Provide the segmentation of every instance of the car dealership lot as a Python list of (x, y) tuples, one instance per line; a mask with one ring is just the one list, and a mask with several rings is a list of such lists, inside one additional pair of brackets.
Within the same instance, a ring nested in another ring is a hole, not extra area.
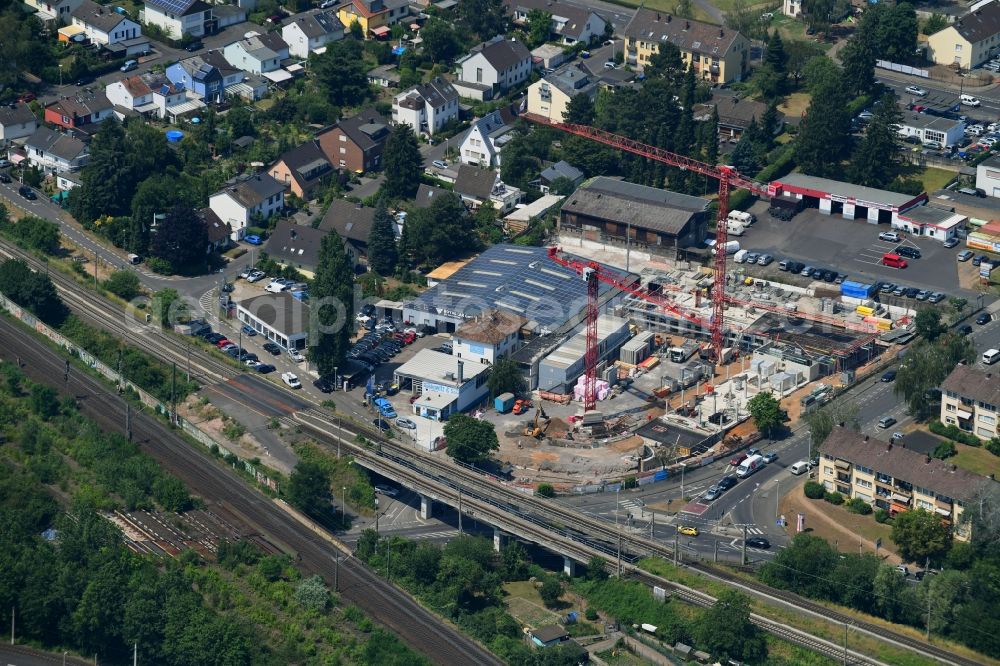
[[(759, 212), (754, 206), (759, 221), (738, 239), (743, 249), (774, 254), (776, 262), (786, 258), (837, 271), (852, 280), (871, 283), (876, 281), (891, 282), (955, 295), (964, 292), (959, 285), (959, 263), (955, 258), (964, 245), (948, 249), (938, 240), (899, 232), (903, 239), (899, 244), (878, 239), (879, 232), (888, 230), (887, 225), (874, 225), (861, 220), (846, 220), (834, 215), (824, 215), (815, 209), (805, 209), (788, 222), (773, 219), (762, 206)], [(907, 259), (909, 266), (905, 269), (891, 268), (880, 263), (881, 256), (901, 245), (920, 249), (921, 259)], [(765, 278), (789, 275), (779, 271), (776, 263), (768, 267), (747, 267), (747, 273)]]

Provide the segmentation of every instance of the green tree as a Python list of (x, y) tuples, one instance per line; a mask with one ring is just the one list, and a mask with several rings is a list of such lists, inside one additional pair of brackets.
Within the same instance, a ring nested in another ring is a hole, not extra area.
[(329, 475), (322, 465), (315, 462), (300, 460), (293, 470), (285, 487), (285, 492), (291, 504), (313, 517), (326, 517), (330, 515), (332, 504)]
[(23, 216), (16, 222), (10, 220), (6, 207), (0, 206), (0, 229), (4, 230), (17, 244), (28, 249), (41, 251), (47, 254), (54, 254), (58, 252), (60, 247), (60, 232), (58, 224), (49, 220), (30, 215)]
[(760, 573), (760, 580), (769, 586), (790, 590), (813, 598), (830, 598), (836, 592), (829, 575), (839, 560), (839, 556), (825, 539), (806, 533), (800, 533), (795, 535), (790, 545), (778, 553), (770, 563), (765, 564)]
[(446, 439), (446, 453), (456, 460), (472, 464), (485, 462), (490, 459), (492, 452), (499, 449), (498, 439), (492, 423), (475, 419), (463, 414), (458, 414), (449, 418), (444, 427), (443, 433)]
[(330, 597), (329, 592), (322, 578), (318, 575), (313, 575), (300, 581), (296, 588), (295, 594), (295, 598), (299, 605), (303, 607), (318, 613), (325, 611), (330, 601)]
[(180, 204), (172, 207), (158, 223), (151, 239), (150, 248), (151, 255), (169, 263), (173, 272), (181, 273), (197, 272), (204, 269), (207, 261), (207, 226), (190, 205)]
[(132, 192), (127, 192), (127, 157), (129, 153), (124, 129), (116, 118), (110, 118), (101, 124), (90, 143), (88, 163), (80, 172), (81, 187), (74, 189), (69, 201), (69, 207), (73, 216), (84, 225), (89, 227), (95, 220), (104, 215), (119, 215), (125, 212)]
[(134, 271), (124, 269), (115, 271), (104, 281), (104, 286), (107, 290), (125, 300), (130, 300), (139, 294), (141, 289), (141, 284), (138, 277)]
[(766, 640), (760, 629), (751, 620), (750, 598), (737, 590), (728, 589), (721, 592), (713, 606), (704, 612), (693, 628), (692, 632), (698, 645), (720, 660), (734, 659), (751, 663), (761, 663), (766, 659), (768, 650)]
[(773, 430), (781, 426), (782, 422), (780, 403), (775, 397), (768, 392), (760, 392), (748, 401), (747, 407), (753, 419), (758, 430), (770, 436)]
[(772, 34), (767, 44), (764, 59), (764, 64), (769, 65), (777, 73), (782, 75), (786, 73), (787, 56), (784, 45), (779, 32), (776, 30)]
[(381, 191), (389, 198), (411, 198), (415, 196), (420, 181), (423, 159), (420, 153), (416, 137), (408, 125), (401, 124), (395, 126), (387, 141), (383, 154), (386, 177)]
[(399, 252), (404, 265), (413, 264), (417, 265), (428, 264), (436, 265), (456, 258), (479, 248), (480, 244), (475, 234), (469, 233), (470, 224), (468, 211), (458, 196), (452, 193), (447, 193), (435, 198), (430, 207), (411, 211), (404, 226)]
[(562, 586), (558, 578), (551, 576), (547, 576), (539, 589), (539, 594), (546, 607), (553, 608), (558, 606), (562, 592)]
[(591, 580), (600, 581), (607, 580), (609, 576), (606, 566), (606, 561), (598, 555), (593, 555), (588, 561), (586, 568), (587, 578)]
[(869, 123), (864, 136), (854, 152), (848, 171), (851, 181), (859, 185), (883, 189), (901, 175), (903, 165), (900, 155), (901, 142), (898, 128), (903, 120), (894, 93), (890, 93), (882, 98), (882, 103), (876, 106), (873, 117)]
[(310, 55), (313, 78), (326, 94), (330, 102), (336, 106), (358, 106), (371, 97), (371, 89), (368, 83), (366, 66), (363, 57), (363, 49), (360, 42), (355, 40), (340, 40), (327, 45), (325, 52), (319, 55)]
[(936, 13), (932, 13), (931, 17), (926, 20), (921, 27), (920, 32), (927, 36), (935, 34), (948, 27), (949, 24), (946, 18), (942, 14)]
[(383, 276), (388, 276), (392, 274), (398, 261), (398, 257), (393, 220), (387, 209), (383, 206), (379, 206), (375, 212), (372, 226), (367, 243), (369, 267), (377, 273)]
[(918, 20), (914, 9), (911, 4), (903, 2), (894, 5), (885, 12), (885, 16), (878, 26), (877, 39), (880, 46), (879, 56), (895, 62), (906, 62), (914, 53), (917, 45), (918, 29)]
[(903, 593), (906, 587), (906, 583), (901, 573), (893, 567), (888, 565), (882, 565), (878, 569), (873, 582), (874, 608), (877, 613), (886, 619), (893, 622), (901, 619)]
[(502, 35), (507, 32), (508, 20), (508, 12), (501, 0), (464, 0), (457, 9), (461, 23), (481, 40), (486, 40), (498, 35)]
[(68, 310), (61, 300), (49, 276), (32, 271), (23, 260), (9, 259), (0, 264), (0, 284), (5, 295), (19, 305), (27, 309), (48, 324), (56, 326), (60, 325), (68, 314)]
[(320, 376), (332, 375), (335, 367), (343, 367), (347, 351), (350, 344), (353, 278), (353, 270), (340, 236), (336, 234), (326, 234), (322, 240), (310, 296), (312, 301), (310, 329), (317, 331), (315, 335), (310, 335), (309, 358), (316, 364)]
[(145, 257), (149, 250), (151, 230), (155, 222), (154, 216), (165, 214), (180, 199), (182, 203), (193, 204), (183, 187), (178, 191), (177, 176), (170, 174), (157, 174), (141, 182), (131, 199), (131, 209), (129, 237), (126, 243), (127, 250)]
[(595, 111), (593, 99), (590, 95), (584, 94), (579, 94), (572, 97), (566, 107), (563, 118), (564, 122), (587, 125), (592, 125), (594, 121)]
[(654, 78), (663, 79), (675, 88), (679, 88), (688, 69), (685, 65), (679, 48), (671, 42), (661, 42), (654, 53), (650, 57), (649, 62), (644, 69), (647, 79)]
[(838, 401), (808, 413), (803, 417), (810, 430), (810, 456), (815, 455), (815, 453), (837, 425), (842, 423), (847, 427), (860, 432), (859, 408), (857, 404)]
[(151, 312), (156, 320), (159, 321), (163, 328), (169, 328), (174, 324), (180, 322), (184, 307), (177, 290), (170, 288), (165, 288), (156, 293), (153, 298), (151, 304)]
[(801, 80), (805, 75), (807, 65), (812, 59), (823, 55), (823, 51), (821, 47), (814, 42), (802, 40), (791, 40), (784, 44), (784, 48), (786, 55), (786, 62), (787, 74), (793, 78), (794, 88), (798, 88)]
[(425, 52), (429, 55), (433, 62), (442, 63), (451, 61), (459, 52), (461, 44), (451, 24), (437, 17), (431, 17), (420, 30), (420, 34)]
[(975, 351), (970, 340), (964, 336), (948, 334), (940, 336), (933, 344), (922, 340), (914, 346), (898, 369), (894, 388), (894, 392), (906, 400), (910, 414), (918, 418), (925, 418), (930, 412), (930, 391), (938, 386), (960, 361), (970, 362), (974, 357)]
[(847, 156), (849, 144), (845, 139), (849, 134), (850, 119), (845, 102), (845, 94), (840, 77), (826, 77), (813, 91), (813, 96), (806, 114), (801, 123), (795, 149), (796, 160), (803, 171), (811, 175), (822, 176), (833, 176), (842, 173), (841, 161)]
[(527, 48), (533, 48), (539, 46), (547, 42), (551, 34), (552, 15), (548, 12), (538, 9), (534, 9), (529, 12), (527, 19)]
[(897, 514), (893, 522), (891, 537), (904, 560), (922, 562), (927, 558), (937, 561), (946, 554), (951, 545), (951, 530), (943, 522), (939, 516), (923, 509), (917, 509)]
[(915, 319), (916, 333), (929, 342), (933, 342), (944, 333), (947, 331), (947, 327), (941, 320), (941, 313), (937, 309), (929, 307), (918, 309)]
[(496, 360), (491, 369), (487, 383), (491, 398), (509, 392), (519, 396), (525, 392), (526, 386), (523, 375), (516, 362), (509, 358), (504, 357)]

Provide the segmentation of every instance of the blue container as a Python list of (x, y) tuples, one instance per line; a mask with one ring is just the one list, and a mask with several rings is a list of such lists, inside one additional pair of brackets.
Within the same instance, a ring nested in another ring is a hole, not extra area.
[(168, 142), (173, 143), (179, 142), (184, 136), (184, 132), (177, 130), (170, 130), (166, 132), (166, 137)]
[(512, 408), (515, 401), (515, 397), (513, 393), (504, 393), (497, 396), (494, 400), (494, 407), (498, 413), (508, 413)]
[(841, 285), (841, 294), (845, 296), (864, 299), (870, 297), (874, 291), (874, 285), (861, 283), (852, 281), (844, 281)]

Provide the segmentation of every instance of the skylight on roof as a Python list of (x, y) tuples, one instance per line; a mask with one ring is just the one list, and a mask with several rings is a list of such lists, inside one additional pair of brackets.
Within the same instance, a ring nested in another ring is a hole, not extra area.
[(528, 284), (551, 291), (555, 291), (556, 287), (551, 285), (540, 282), (529, 278), (524, 280), (525, 283)]
[(540, 297), (520, 291), (512, 290), (511, 291), (512, 294), (526, 298), (533, 301), (538, 301)]

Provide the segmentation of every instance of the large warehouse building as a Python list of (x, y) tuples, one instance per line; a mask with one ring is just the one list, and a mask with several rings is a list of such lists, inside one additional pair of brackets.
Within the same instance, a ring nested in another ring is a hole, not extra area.
[(818, 207), (822, 214), (842, 215), (844, 219), (865, 219), (872, 224), (884, 223), (889, 224), (897, 222), (898, 214), (927, 202), (927, 194), (922, 194), (915, 196), (876, 189), (798, 173), (792, 173), (770, 183), (769, 194), (773, 197), (784, 195), (791, 196), (804, 201), (807, 207)]

